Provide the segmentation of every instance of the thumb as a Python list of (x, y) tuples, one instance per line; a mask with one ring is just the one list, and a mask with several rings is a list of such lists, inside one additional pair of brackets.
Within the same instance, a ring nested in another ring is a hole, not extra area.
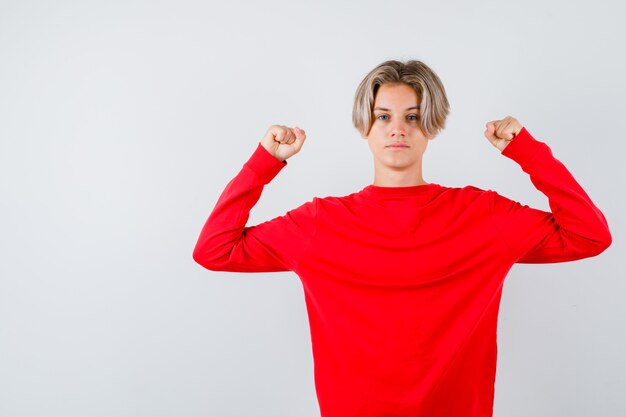
[(293, 131), (294, 131), (295, 135), (295, 139), (294, 143), (295, 147), (299, 150), (302, 146), (306, 138), (306, 132), (302, 129), (298, 127), (294, 127)]

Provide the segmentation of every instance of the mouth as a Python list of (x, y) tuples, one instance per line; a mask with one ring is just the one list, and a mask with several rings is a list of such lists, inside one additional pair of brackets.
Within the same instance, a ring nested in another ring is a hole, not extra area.
[(399, 149), (408, 148), (408, 145), (400, 144), (393, 144), (386, 147), (394, 149)]

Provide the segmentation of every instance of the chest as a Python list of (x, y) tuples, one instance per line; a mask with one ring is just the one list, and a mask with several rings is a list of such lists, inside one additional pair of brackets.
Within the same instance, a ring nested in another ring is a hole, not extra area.
[(439, 206), (409, 209), (397, 206), (368, 208), (361, 211), (335, 211), (334, 215), (323, 217), (318, 223), (310, 254), (312, 264), (322, 265), (326, 272), (371, 284), (398, 285), (410, 285), (440, 280), (481, 264), (496, 256), (499, 249), (497, 231), (493, 228), (488, 211), (482, 205), (468, 205), (456, 210)]

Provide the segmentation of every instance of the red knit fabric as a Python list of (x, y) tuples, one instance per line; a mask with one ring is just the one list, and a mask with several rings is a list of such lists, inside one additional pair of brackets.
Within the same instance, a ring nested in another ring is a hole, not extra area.
[(246, 226), (250, 211), (259, 199), (264, 187), (286, 166), (259, 145), (237, 175), (227, 184), (202, 230), (193, 253), (194, 260), (209, 270), (243, 272), (294, 271), (302, 282), (310, 325), (317, 395), (322, 417), (377, 417), (390, 416), (451, 417), (492, 417), (497, 353), (496, 330), (503, 280), (514, 263), (549, 263), (570, 261), (598, 255), (611, 244), (612, 238), (605, 217), (546, 144), (535, 139), (524, 127), (500, 154), (517, 162), (538, 189), (548, 197), (551, 213), (517, 203), (493, 191), (470, 186), (456, 188), (433, 184), (404, 187), (384, 187), (369, 185), (355, 193), (340, 197), (315, 198), (280, 216), (257, 225)]

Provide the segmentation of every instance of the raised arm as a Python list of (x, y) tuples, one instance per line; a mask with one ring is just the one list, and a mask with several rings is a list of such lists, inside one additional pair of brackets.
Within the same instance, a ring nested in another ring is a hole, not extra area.
[(226, 186), (203, 227), (193, 252), (193, 259), (199, 264), (210, 270), (217, 271), (246, 272), (265, 272), (294, 270), (300, 258), (305, 252), (312, 237), (315, 226), (316, 199), (305, 203), (281, 216), (253, 226), (246, 227), (250, 211), (260, 198), (263, 189), (287, 164), (286, 159), (299, 151), (305, 138), (304, 131), (273, 125), (239, 172)]
[[(527, 173), (536, 188), (548, 197), (551, 212), (539, 210), (509, 199), (492, 190), (492, 215), (501, 235), (501, 242), (506, 253), (510, 254), (517, 263), (551, 263), (571, 261), (596, 256), (605, 250), (613, 242), (605, 217), (563, 164), (554, 157), (548, 145), (535, 139), (525, 128), (515, 124), (516, 119), (509, 120), (508, 127), (499, 132), (488, 124), (486, 135), (502, 154), (518, 163), (523, 171)], [(498, 147), (490, 137), (499, 136), (502, 141)]]

